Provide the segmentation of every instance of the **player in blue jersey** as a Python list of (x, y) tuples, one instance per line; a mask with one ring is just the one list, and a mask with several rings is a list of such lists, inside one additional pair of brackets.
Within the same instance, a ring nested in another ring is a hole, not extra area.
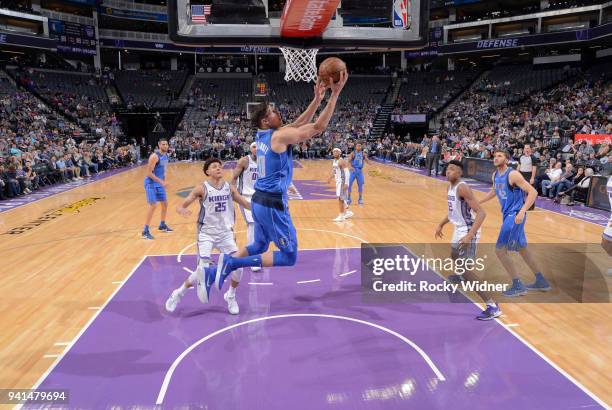
[[(253, 124), (259, 128), (256, 136), (257, 150), (258, 177), (255, 186), (255, 192), (252, 197), (251, 208), (255, 225), (254, 242), (232, 256), (225, 254), (220, 255), (218, 265), (207, 268), (198, 283), (198, 287), (205, 287), (208, 293), (213, 281), (218, 289), (222, 288), (224, 281), (231, 272), (242, 267), (267, 267), (292, 266), (297, 262), (298, 249), (297, 236), (289, 211), (287, 191), (292, 182), (293, 164), (292, 152), (294, 146), (324, 132), (333, 114), (340, 93), (349, 78), (345, 70), (341, 75), (340, 82), (328, 85), (332, 92), (326, 105), (315, 122), (310, 122), (326, 93), (327, 87), (320, 82), (315, 85), (313, 100), (305, 112), (293, 123), (283, 127), (280, 113), (271, 106), (265, 104), (253, 115)], [(272, 252), (267, 252), (271, 241), (280, 250)]]
[(158, 203), (161, 203), (161, 221), (158, 229), (163, 232), (172, 232), (165, 222), (167, 211), (167, 201), (166, 188), (168, 184), (165, 179), (165, 173), (168, 162), (168, 151), (169, 147), (168, 142), (164, 137), (158, 141), (158, 150), (151, 154), (148, 161), (146, 176), (144, 180), (144, 185), (147, 201), (149, 205), (146, 216), (146, 220), (142, 234), (143, 239), (155, 239), (150, 232), (149, 226)]
[[(500, 261), (513, 280), (511, 287), (502, 293), (510, 297), (525, 295), (528, 290), (548, 291), (552, 288), (542, 274), (528, 249), (525, 233), (526, 212), (534, 203), (537, 197), (537, 191), (524, 178), (519, 172), (509, 167), (508, 163), (509, 155), (504, 151), (499, 150), (494, 153), (493, 160), (496, 170), (492, 178), (494, 184), (491, 191), (480, 202), (481, 204), (497, 196), (501, 207), (503, 221), (496, 245), (496, 253)], [(525, 262), (535, 275), (535, 282), (525, 286), (521, 281), (518, 271), (509, 256), (507, 251), (518, 251)]]
[(348, 193), (348, 204), (352, 204), (351, 196), (353, 183), (357, 181), (359, 197), (358, 202), (359, 206), (363, 204), (363, 191), (364, 179), (363, 170), (364, 162), (369, 162), (367, 155), (363, 152), (361, 143), (357, 143), (355, 146), (355, 151), (350, 154), (347, 160), (348, 160), (350, 167), (350, 173)]

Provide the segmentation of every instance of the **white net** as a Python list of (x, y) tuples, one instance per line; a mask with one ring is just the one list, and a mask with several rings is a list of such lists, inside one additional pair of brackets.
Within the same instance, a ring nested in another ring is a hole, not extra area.
[(281, 47), (281, 50), (284, 56), (286, 64), (284, 81), (305, 81), (307, 82), (316, 81), (317, 73), (316, 60), (316, 56), (319, 50), (317, 49), (302, 49), (285, 47)]

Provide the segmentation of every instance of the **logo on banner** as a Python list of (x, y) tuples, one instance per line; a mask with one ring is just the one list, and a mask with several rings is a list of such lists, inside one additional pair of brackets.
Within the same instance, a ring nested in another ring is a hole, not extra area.
[(394, 0), (393, 11), (393, 27), (396, 28), (409, 29), (408, 12), (408, 0)]
[(575, 142), (587, 141), (588, 143), (593, 145), (605, 143), (607, 144), (612, 143), (612, 134), (575, 134)]

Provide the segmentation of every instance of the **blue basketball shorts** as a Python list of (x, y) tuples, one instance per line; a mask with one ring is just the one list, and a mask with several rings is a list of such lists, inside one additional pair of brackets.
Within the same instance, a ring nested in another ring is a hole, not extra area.
[(352, 187), (354, 181), (357, 181), (358, 187), (360, 188), (363, 186), (364, 182), (364, 178), (363, 171), (360, 169), (353, 169), (355, 170), (351, 170), (350, 174), (349, 183), (349, 187)]
[(265, 243), (273, 242), (278, 247), (280, 251), (290, 253), (297, 252), (298, 243), (296, 231), (289, 212), (288, 202), (285, 198), (283, 201), (283, 207), (282, 211), (279, 207), (274, 207), (263, 205), (254, 201), (251, 202), (254, 225), (254, 242)]
[(516, 224), (515, 219), (517, 212), (513, 212), (503, 216), (503, 221), (496, 245), (497, 248), (505, 248), (509, 251), (516, 251), (527, 246), (527, 241), (525, 233), (525, 225), (527, 217), (526, 215), (521, 224)]
[(155, 184), (149, 184), (145, 183), (145, 191), (148, 204), (154, 204), (158, 202), (166, 202), (167, 200), (166, 190), (163, 186)]

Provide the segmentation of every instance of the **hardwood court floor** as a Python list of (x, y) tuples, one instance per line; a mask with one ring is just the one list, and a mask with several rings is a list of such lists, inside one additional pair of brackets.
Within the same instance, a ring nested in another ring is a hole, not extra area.
[[(186, 191), (202, 180), (201, 163), (180, 163), (170, 165), (167, 177), (170, 183), (168, 224), (175, 229), (175, 233), (162, 235), (153, 230), (156, 240), (146, 241), (138, 238), (143, 222), (145, 199), (142, 185), (144, 168), (139, 168), (0, 214), (0, 259), (3, 265), (0, 281), (0, 362), (0, 388), (29, 388), (38, 380), (127, 276), (144, 255), (176, 254), (184, 250), (192, 254), (195, 235), (194, 216), (183, 220), (173, 210), (184, 199), (176, 193)], [(376, 176), (366, 176), (366, 206), (353, 208), (355, 215), (352, 220), (337, 225), (330, 220), (337, 215), (337, 203), (322, 193), (321, 200), (291, 201), (291, 209), (301, 248), (338, 248), (359, 246), (363, 242), (434, 242), (434, 228), (446, 211), (446, 183), (383, 165), (371, 164), (379, 171)], [(513, 330), (607, 403), (612, 403), (612, 351), (612, 310), (609, 304), (529, 304), (504, 304), (504, 323), (518, 324)], [(600, 242), (602, 227), (550, 212), (538, 211), (529, 215), (527, 235), (530, 242)], [(302, 161), (303, 167), (295, 169), (294, 180), (326, 180), (331, 171), (331, 161)], [(485, 207), (488, 212), (482, 235), (481, 242), (495, 242), (500, 222), (499, 205), (492, 200)], [(27, 225), (31, 228), (18, 234), (4, 234)], [(239, 246), (245, 243), (245, 233), (238, 233)], [(238, 215), (238, 232), (244, 229), (243, 219)], [(452, 232), (450, 225), (445, 231), (448, 241)], [(160, 221), (157, 213), (154, 226)], [(606, 277), (608, 288), (612, 282)]]

